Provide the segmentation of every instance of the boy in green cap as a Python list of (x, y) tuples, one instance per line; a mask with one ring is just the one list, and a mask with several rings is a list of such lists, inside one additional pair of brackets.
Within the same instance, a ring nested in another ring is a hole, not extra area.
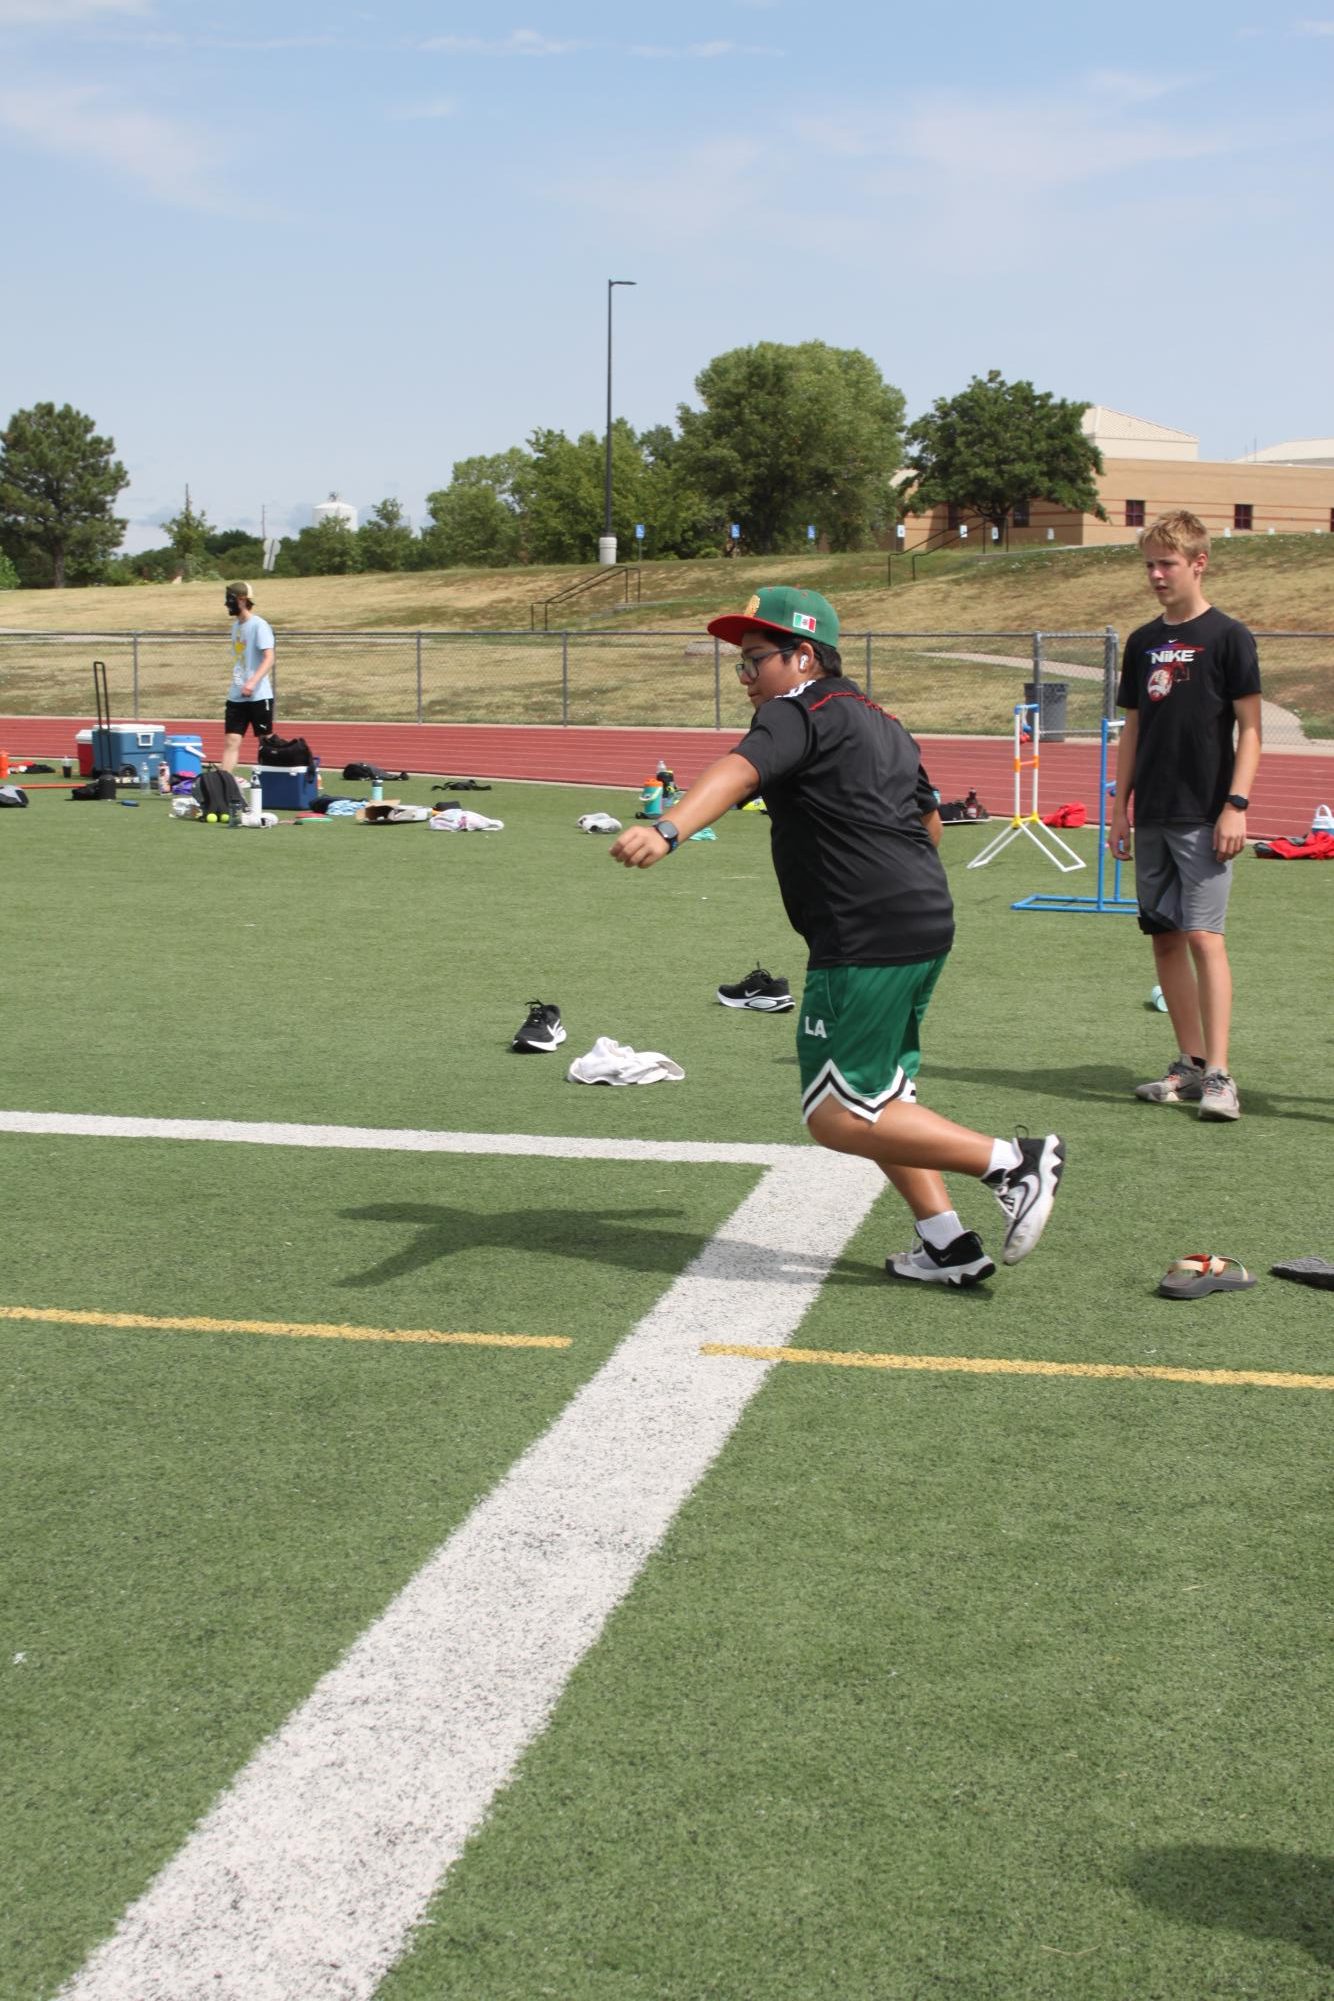
[(670, 817), (625, 829), (610, 854), (627, 867), (651, 867), (733, 807), (762, 791), (771, 822), (774, 864), (787, 915), (810, 949), (807, 981), (797, 1018), (803, 1116), (820, 1146), (873, 1159), (907, 1203), (916, 1221), (917, 1244), (885, 1261), (890, 1276), (966, 1287), (994, 1275), (995, 1265), (952, 1208), (942, 1172), (964, 1173), (987, 1182), (1006, 1216), (1003, 1261), (1013, 1265), (1034, 1248), (1049, 1218), (1064, 1167), (1065, 1146), (1055, 1133), (1040, 1139), (989, 1138), (944, 1119), (915, 1101), (922, 1018), (954, 937), (953, 904), (936, 848), (941, 829), (932, 789), (910, 735), (843, 675), (834, 607), (814, 591), (770, 586), (753, 595), (743, 612), (712, 620), (708, 632), (740, 650), (736, 668), (755, 711), (750, 730), (735, 750), (715, 761), (674, 805)]

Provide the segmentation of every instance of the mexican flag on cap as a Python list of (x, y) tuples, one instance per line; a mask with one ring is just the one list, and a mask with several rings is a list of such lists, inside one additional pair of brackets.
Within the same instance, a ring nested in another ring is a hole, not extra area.
[(813, 590), (782, 586), (760, 588), (750, 599), (742, 612), (720, 616), (709, 623), (707, 629), (710, 634), (732, 645), (739, 645), (742, 636), (749, 630), (766, 630), (789, 637), (804, 638), (838, 647), (839, 621), (834, 609), (823, 596)]

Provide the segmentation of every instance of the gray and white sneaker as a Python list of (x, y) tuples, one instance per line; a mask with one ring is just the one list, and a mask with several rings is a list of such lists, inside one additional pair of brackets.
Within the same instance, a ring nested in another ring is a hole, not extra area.
[(1065, 1164), (1065, 1144), (1057, 1134), (1049, 1134), (1041, 1139), (1020, 1136), (1016, 1141), (1021, 1157), (1017, 1166), (983, 1177), (1008, 1220), (1002, 1255), (1006, 1265), (1014, 1265), (1034, 1249), (1049, 1220)]
[(962, 1233), (942, 1250), (937, 1250), (919, 1237), (911, 1251), (895, 1254), (885, 1261), (886, 1274), (893, 1277), (969, 1287), (995, 1275), (995, 1263), (987, 1256), (977, 1233), (969, 1231)]
[(1229, 1073), (1219, 1069), (1210, 1069), (1205, 1073), (1200, 1098), (1199, 1118), (1203, 1120), (1234, 1121), (1241, 1116), (1239, 1096), (1234, 1080)]
[(1170, 1064), (1163, 1077), (1135, 1086), (1135, 1095), (1139, 1100), (1157, 1103), (1199, 1102), (1202, 1096), (1205, 1080), (1205, 1069), (1186, 1055), (1180, 1055)]

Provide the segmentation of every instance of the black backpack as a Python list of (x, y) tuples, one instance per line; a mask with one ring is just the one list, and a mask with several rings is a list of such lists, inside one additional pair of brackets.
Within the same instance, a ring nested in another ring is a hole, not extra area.
[(313, 766), (315, 759), (308, 743), (304, 738), (286, 739), (271, 734), (263, 739), (260, 745), (258, 761), (262, 764), (278, 767)]
[(244, 799), (237, 781), (232, 773), (217, 767), (210, 767), (201, 772), (193, 787), (193, 796), (204, 818), (211, 814), (220, 818), (229, 817), (234, 809), (239, 813), (244, 807)]
[(21, 787), (7, 783), (0, 786), (0, 808), (26, 808), (29, 804), (28, 794)]

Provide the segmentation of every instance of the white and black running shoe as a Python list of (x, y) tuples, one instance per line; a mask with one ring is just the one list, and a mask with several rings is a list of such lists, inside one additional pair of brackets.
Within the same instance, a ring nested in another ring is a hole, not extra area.
[(913, 1250), (893, 1255), (885, 1261), (886, 1274), (892, 1277), (952, 1285), (956, 1287), (970, 1287), (994, 1275), (996, 1268), (975, 1232), (962, 1232), (944, 1250), (937, 1250), (919, 1237)]
[(1017, 1263), (1036, 1247), (1049, 1219), (1065, 1163), (1065, 1144), (1056, 1134), (1050, 1134), (1040, 1139), (1022, 1137), (1015, 1139), (1022, 1155), (1018, 1166), (983, 1177), (986, 1185), (991, 1189), (1008, 1220), (1002, 1259), (1008, 1266)]
[(556, 1004), (536, 1000), (530, 1003), (526, 1019), (514, 1036), (511, 1046), (514, 1051), (521, 1053), (536, 1053), (553, 1051), (566, 1040), (566, 1030), (561, 1024), (560, 1010)]
[(765, 969), (758, 967), (740, 982), (729, 985), (721, 985), (716, 991), (718, 1001), (726, 1007), (762, 1011), (787, 1011), (795, 1007), (795, 1003), (786, 980), (780, 976), (773, 976)]

